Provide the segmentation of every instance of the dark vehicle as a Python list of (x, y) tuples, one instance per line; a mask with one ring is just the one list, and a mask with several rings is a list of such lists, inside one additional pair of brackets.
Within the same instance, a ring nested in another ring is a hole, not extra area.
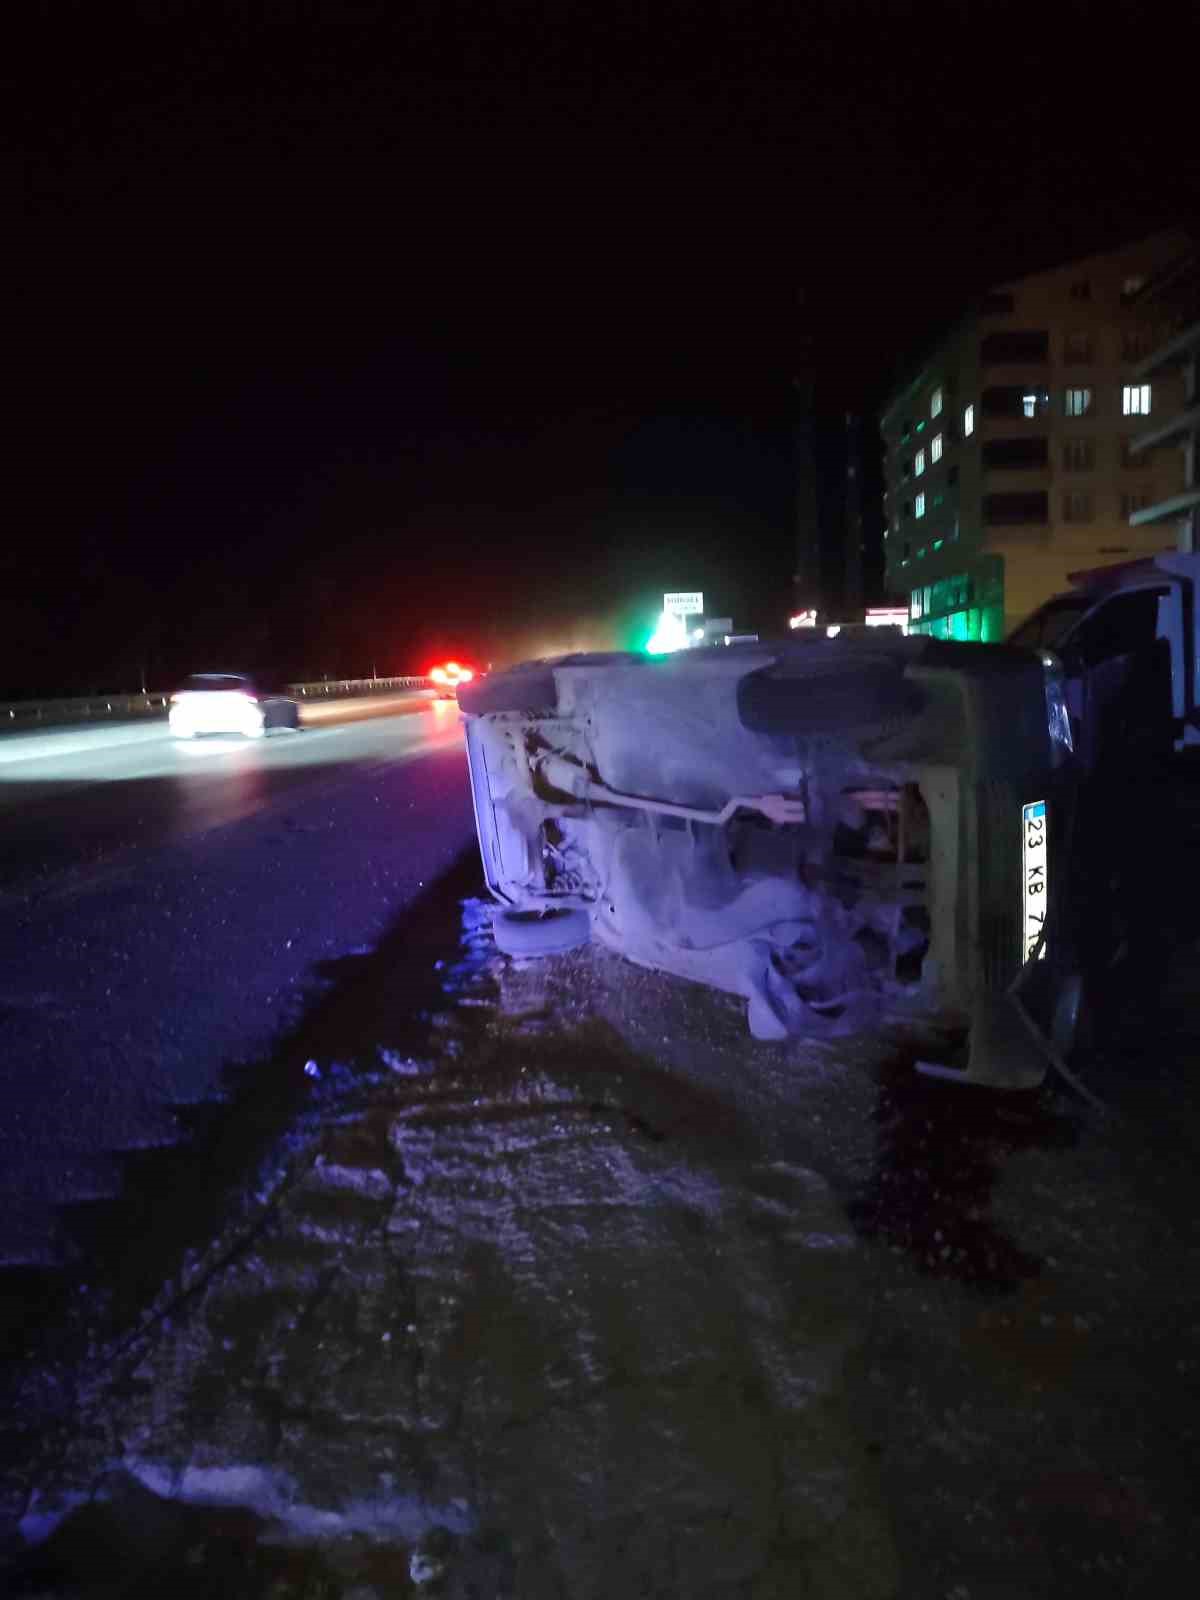
[(1009, 643), (1042, 651), (1061, 683), (1074, 743), (1077, 792), (1071, 850), (1073, 887), (1063, 908), (1064, 933), (1078, 948), (1079, 1015), (1086, 1030), (1108, 1033), (1109, 1023), (1153, 1011), (1173, 947), (1200, 936), (1200, 714), (1200, 554), (1164, 551), (1157, 555), (1070, 575), (1073, 589), (1046, 602), (1015, 631)]

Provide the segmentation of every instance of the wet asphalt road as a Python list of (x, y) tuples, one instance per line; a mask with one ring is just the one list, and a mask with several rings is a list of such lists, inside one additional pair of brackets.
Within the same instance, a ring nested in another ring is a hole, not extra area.
[(71, 728), (0, 736), (0, 905), (13, 895), (38, 897), (66, 873), (112, 863), (120, 855), (172, 844), (262, 812), (264, 808), (318, 781), (427, 749), (441, 748), (452, 738), (457, 720), (453, 704), (408, 695), (303, 707), (305, 723), (301, 733), (277, 732), (258, 742), (232, 736), (180, 741), (170, 737), (163, 719), (95, 727)]
[(114, 1153), (174, 1143), (180, 1131), (176, 1110), (217, 1096), (227, 1067), (255, 1056), (294, 1013), (320, 964), (369, 943), (422, 888), (470, 845), (472, 831), (460, 727), (454, 705), (410, 698), (400, 703), (318, 708), (320, 718), (302, 731), (252, 742), (221, 738), (175, 743), (161, 723), (41, 734), (0, 742), (0, 1264), (52, 1261), (61, 1249), (53, 1206), (112, 1194), (119, 1183)]

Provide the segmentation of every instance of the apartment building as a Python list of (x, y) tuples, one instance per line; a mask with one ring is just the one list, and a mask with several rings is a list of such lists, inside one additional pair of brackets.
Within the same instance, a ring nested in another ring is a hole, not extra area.
[(1134, 373), (1135, 380), (1160, 384), (1168, 374), (1178, 373), (1182, 386), (1181, 409), (1173, 414), (1166, 413), (1132, 441), (1135, 453), (1174, 449), (1181, 454), (1182, 484), (1180, 493), (1135, 509), (1130, 520), (1135, 528), (1159, 527), (1164, 533), (1174, 529), (1176, 548), (1183, 552), (1200, 551), (1200, 251), (1193, 251), (1174, 262), (1140, 292), (1138, 306), (1165, 319), (1165, 338)]
[(975, 304), (896, 391), (880, 418), (885, 448), (885, 568), (888, 593), (908, 603), (911, 631), (958, 639), (999, 640), (1046, 598), (1067, 586), (1069, 572), (1175, 548), (1173, 532), (1130, 522), (1140, 510), (1180, 493), (1183, 479), (1179, 451), (1132, 447), (1154, 417), (1177, 412), (1181, 385), (1177, 372), (1148, 378), (1142, 367), (1159, 341), (1162, 317), (1138, 297), (1148, 281), (1188, 247), (1187, 235), (1173, 231), (997, 286)]

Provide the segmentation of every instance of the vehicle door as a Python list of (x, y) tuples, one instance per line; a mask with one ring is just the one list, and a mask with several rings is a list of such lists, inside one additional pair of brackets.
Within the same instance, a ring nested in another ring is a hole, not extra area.
[(1110, 594), (1085, 615), (1061, 646), (1068, 681), (1068, 701), (1078, 762), (1084, 779), (1128, 777), (1131, 781), (1148, 768), (1156, 772), (1169, 757), (1179, 719), (1183, 717), (1185, 688), (1181, 673), (1173, 671), (1181, 637), (1181, 598), (1178, 585), (1160, 581)]

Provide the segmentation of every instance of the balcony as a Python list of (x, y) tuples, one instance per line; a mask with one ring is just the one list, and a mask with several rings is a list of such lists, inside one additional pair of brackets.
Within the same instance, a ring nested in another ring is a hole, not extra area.
[(1030, 526), (1046, 525), (1049, 521), (1049, 497), (1047, 491), (1036, 489), (988, 493), (983, 496), (983, 519), (986, 526), (993, 527)]
[(1177, 333), (1167, 342), (1156, 349), (1133, 370), (1134, 380), (1146, 379), (1157, 373), (1183, 365), (1195, 357), (1200, 344), (1200, 323), (1192, 323)]
[(1128, 519), (1131, 526), (1141, 526), (1163, 521), (1178, 520), (1190, 513), (1200, 505), (1200, 488), (1196, 488), (1149, 506), (1132, 514)]
[(1189, 433), (1200, 431), (1200, 406), (1194, 406), (1179, 414), (1159, 427), (1137, 435), (1129, 441), (1130, 452), (1143, 452), (1173, 442), (1182, 442)]
[(992, 385), (982, 391), (980, 402), (981, 417), (986, 420), (1036, 420), (1049, 416), (1050, 405), (1048, 389), (1036, 383)]
[(1049, 466), (1049, 441), (1045, 435), (1029, 435), (1024, 437), (1008, 438), (988, 438), (981, 443), (981, 464), (985, 469), (1016, 470), (1039, 470)]
[(1047, 330), (1006, 330), (988, 333), (980, 342), (980, 366), (1018, 366), (1023, 367), (1047, 365), (1050, 360), (1050, 336)]

